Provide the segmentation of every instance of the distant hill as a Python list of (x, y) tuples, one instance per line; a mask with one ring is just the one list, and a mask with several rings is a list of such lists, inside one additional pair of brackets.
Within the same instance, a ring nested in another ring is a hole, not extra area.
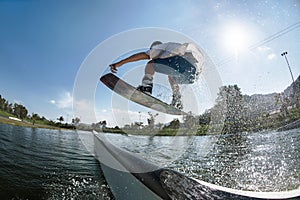
[(280, 108), (280, 105), (276, 105), (275, 102), (275, 96), (278, 94), (276, 93), (273, 93), (269, 94), (255, 94), (250, 96), (246, 95), (244, 95), (245, 106), (249, 112), (253, 116), (271, 112)]
[(296, 92), (299, 96), (300, 82), (300, 75), (295, 81), (295, 86), (292, 84), (286, 88), (283, 92), (284, 96), (286, 97), (290, 97), (293, 93), (294, 88), (296, 88)]
[[(244, 97), (245, 105), (247, 109), (252, 116), (261, 115), (261, 114), (275, 112), (280, 109), (281, 105), (282, 105), (281, 102), (276, 102), (276, 95), (280, 95), (283, 98), (290, 98), (294, 93), (294, 87), (293, 83), (285, 89), (282, 93), (261, 94), (255, 94), (250, 96), (248, 95), (244, 95)], [(296, 93), (299, 97), (300, 79), (300, 75), (295, 81), (295, 85), (297, 89)]]

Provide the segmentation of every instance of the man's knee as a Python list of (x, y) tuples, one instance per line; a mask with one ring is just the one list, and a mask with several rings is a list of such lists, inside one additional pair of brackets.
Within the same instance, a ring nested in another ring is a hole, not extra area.
[(149, 61), (146, 65), (145, 69), (145, 73), (152, 74), (156, 73), (155, 72), (154, 63), (153, 61)]

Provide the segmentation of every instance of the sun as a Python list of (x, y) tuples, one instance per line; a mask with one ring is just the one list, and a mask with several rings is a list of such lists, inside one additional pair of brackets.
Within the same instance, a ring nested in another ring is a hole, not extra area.
[(229, 50), (237, 54), (246, 49), (249, 44), (249, 33), (247, 33), (246, 29), (243, 27), (239, 25), (233, 25), (226, 27), (226, 28), (224, 32), (223, 39), (225, 47)]

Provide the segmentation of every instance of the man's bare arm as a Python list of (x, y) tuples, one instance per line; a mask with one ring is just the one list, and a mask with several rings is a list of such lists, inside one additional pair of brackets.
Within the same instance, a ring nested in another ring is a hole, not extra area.
[(144, 52), (139, 52), (141, 53), (137, 53), (130, 56), (118, 62), (114, 63), (110, 65), (111, 69), (111, 70), (114, 74), (117, 70), (117, 68), (125, 64), (130, 62), (134, 62), (136, 61), (150, 59), (149, 55)]

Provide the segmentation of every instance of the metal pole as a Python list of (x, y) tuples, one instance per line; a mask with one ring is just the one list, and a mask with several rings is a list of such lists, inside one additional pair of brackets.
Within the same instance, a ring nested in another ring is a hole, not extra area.
[(291, 68), (290, 67), (288, 60), (286, 54), (287, 56), (287, 52), (284, 52), (280, 55), (283, 56), (284, 56), (290, 72), (293, 82), (293, 85), (292, 90), (293, 88), (292, 98), (296, 101), (295, 104), (296, 102), (296, 106), (299, 110), (300, 106), (297, 96), (296, 98), (296, 93), (298, 93), (296, 85), (294, 79)]
[[(287, 52), (283, 52), (281, 55), (281, 56), (284, 56), (287, 63), (293, 81), (293, 83), (295, 85), (295, 81), (294, 81), (294, 78), (286, 55), (287, 55)], [(295, 87), (295, 86), (294, 87)]]

